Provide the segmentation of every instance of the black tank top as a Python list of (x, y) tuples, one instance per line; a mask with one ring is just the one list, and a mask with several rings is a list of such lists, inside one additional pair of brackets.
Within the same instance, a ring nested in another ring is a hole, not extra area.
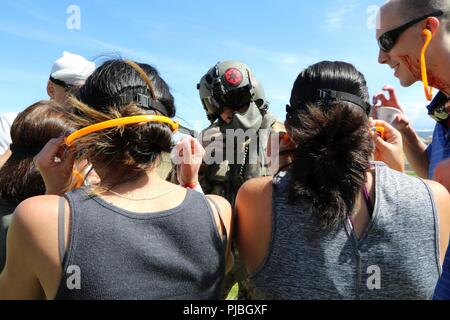
[(66, 194), (71, 209), (70, 230), (70, 241), (63, 263), (63, 274), (56, 300), (90, 299), (103, 300), (170, 299), (196, 300), (221, 299), (222, 283), (225, 271), (225, 241), (221, 240), (212, 211), (205, 196), (189, 189), (183, 203), (174, 209), (152, 214), (138, 214), (118, 208), (98, 197), (90, 196), (83, 188)]

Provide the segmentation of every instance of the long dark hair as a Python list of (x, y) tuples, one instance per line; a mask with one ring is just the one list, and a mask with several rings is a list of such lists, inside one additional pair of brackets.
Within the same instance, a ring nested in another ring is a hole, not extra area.
[[(175, 117), (176, 110), (173, 97), (167, 84), (159, 75), (158, 71), (150, 65), (121, 60), (111, 60), (106, 62), (95, 71), (77, 93), (76, 97), (70, 97), (68, 102), (72, 109), (72, 115), (68, 115), (76, 128), (81, 128), (104, 121), (125, 117), (149, 114), (160, 114), (170, 117)], [(172, 152), (172, 132), (166, 124), (150, 123), (111, 128), (78, 139), (75, 146), (85, 158), (95, 164), (103, 166), (113, 173), (109, 182), (112, 185), (134, 180), (149, 168), (154, 167), (163, 152)], [(148, 99), (152, 100), (153, 105), (156, 109), (142, 105)]]
[(29, 107), (18, 115), (11, 128), (11, 137), (12, 141), (11, 148), (12, 153), (9, 159), (0, 170), (0, 197), (14, 205), (17, 205), (24, 200), (31, 197), (45, 194), (45, 186), (42, 178), (35, 166), (33, 160), (34, 156), (37, 155), (50, 139), (69, 134), (74, 131), (64, 114), (64, 111), (57, 103), (50, 101), (40, 101)]
[[(289, 195), (290, 202), (295, 202), (301, 199), (310, 205), (313, 213), (319, 220), (321, 225), (327, 229), (334, 229), (351, 214), (355, 204), (355, 197), (366, 181), (366, 173), (370, 167), (370, 158), (373, 153), (374, 147), (370, 134), (367, 114), (369, 95), (364, 77), (353, 65), (342, 62), (330, 62), (326, 61), (311, 66), (300, 73), (293, 87), (286, 122), (290, 126), (292, 138), (297, 144), (294, 163), (292, 168), (293, 182)], [(348, 95), (348, 99), (333, 98), (333, 94), (325, 95), (326, 89), (342, 95)]]

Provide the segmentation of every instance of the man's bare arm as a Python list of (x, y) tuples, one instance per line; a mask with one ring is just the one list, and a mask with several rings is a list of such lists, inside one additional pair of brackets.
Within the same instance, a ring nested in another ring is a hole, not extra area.
[(409, 125), (401, 130), (404, 146), (404, 151), (408, 161), (411, 167), (416, 174), (422, 178), (427, 179), (429, 178), (429, 160), (428, 155), (426, 151), (427, 147), (426, 145), (412, 127), (411, 128)]

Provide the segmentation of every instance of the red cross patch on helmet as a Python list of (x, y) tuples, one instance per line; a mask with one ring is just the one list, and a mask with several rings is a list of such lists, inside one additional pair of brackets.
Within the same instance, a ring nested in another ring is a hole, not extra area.
[(234, 68), (230, 68), (225, 72), (224, 77), (227, 83), (228, 84), (232, 86), (238, 86), (242, 83), (243, 79), (243, 76), (240, 70)]

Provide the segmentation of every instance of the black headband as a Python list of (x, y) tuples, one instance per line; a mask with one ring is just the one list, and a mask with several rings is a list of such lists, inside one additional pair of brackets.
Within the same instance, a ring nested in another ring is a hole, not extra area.
[(126, 105), (131, 103), (135, 103), (141, 108), (150, 111), (158, 111), (165, 116), (169, 118), (169, 114), (167, 110), (166, 106), (157, 100), (153, 100), (150, 96), (143, 94), (138, 93), (134, 95), (130, 94), (122, 94), (105, 99), (102, 100), (102, 103), (109, 105), (114, 104), (119, 104)]
[[(363, 109), (367, 115), (369, 115), (371, 108), (370, 104), (366, 102), (358, 96), (345, 92), (338, 91), (327, 89), (320, 89), (315, 92), (311, 94), (307, 97), (308, 102), (314, 102), (322, 100), (329, 101), (344, 101), (352, 103), (357, 105)], [(288, 105), (287, 110), (288, 113), (292, 112), (294, 108)]]

